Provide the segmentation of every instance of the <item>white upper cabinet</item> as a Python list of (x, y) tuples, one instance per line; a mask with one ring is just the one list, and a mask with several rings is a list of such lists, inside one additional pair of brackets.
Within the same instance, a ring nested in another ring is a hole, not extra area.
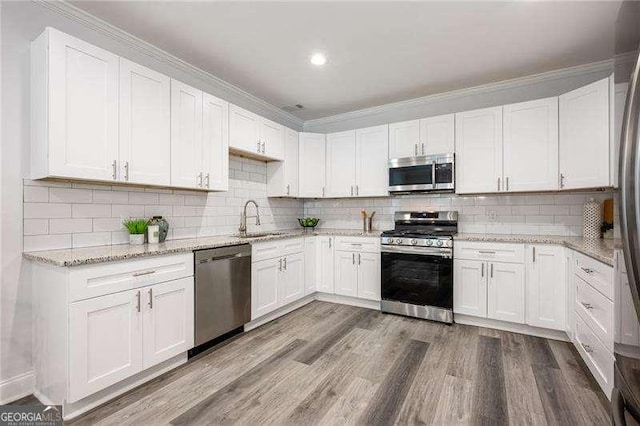
[(456, 178), (456, 193), (484, 193), (500, 191), (503, 187), (502, 176), (502, 106), (464, 112), (455, 115)]
[(455, 149), (454, 130), (454, 114), (444, 115), (426, 118), (420, 120), (420, 143), (419, 150), (422, 155), (432, 155), (453, 153)]
[(325, 188), (325, 173), (326, 167), (325, 160), (326, 156), (325, 147), (325, 135), (314, 133), (299, 133), (299, 197), (304, 198), (316, 198), (324, 196)]
[(614, 151), (611, 160), (611, 185), (617, 188), (619, 185), (618, 178), (619, 168), (620, 146), (622, 126), (627, 92), (628, 90), (628, 83), (619, 83), (614, 86), (613, 125), (613, 141), (610, 148)]
[(106, 181), (117, 180), (118, 148), (119, 56), (48, 27), (32, 44), (31, 49), (32, 160), (31, 174), (33, 178), (58, 177)]
[(523, 191), (558, 190), (558, 97), (552, 97), (533, 101), (507, 105), (503, 107), (504, 138), (503, 142), (504, 152), (504, 191)]
[(388, 157), (389, 159), (409, 157), (420, 155), (420, 120), (413, 120), (389, 124), (389, 152)]
[(324, 196), (329, 197), (344, 197), (355, 196), (355, 185), (356, 181), (355, 177), (356, 153), (356, 132), (352, 130), (348, 131), (328, 134), (326, 137), (326, 179), (325, 192)]
[(387, 125), (378, 126), (360, 129), (356, 130), (355, 134), (356, 138), (355, 155), (355, 195), (361, 197), (380, 196), (384, 196), (388, 195), (388, 165), (387, 167), (389, 129)]
[(565, 255), (563, 247), (548, 245), (528, 245), (526, 249), (526, 289), (527, 311), (526, 323), (533, 326), (541, 327), (559, 330), (565, 330), (566, 322), (566, 289)]
[(170, 108), (170, 78), (122, 58), (120, 62), (120, 135), (119, 142), (120, 164), (120, 180), (142, 184), (169, 185), (171, 180), (170, 165), (171, 161)]
[(289, 128), (284, 128), (284, 161), (280, 162), (275, 161), (267, 163), (267, 195), (270, 197), (298, 197), (299, 193), (298, 177), (299, 171), (298, 165), (299, 161), (299, 133)]
[(230, 139), (229, 146), (232, 150), (258, 158), (263, 159), (268, 159), (283, 160), (284, 127), (278, 124), (237, 106), (232, 104), (230, 106)]
[(176, 187), (195, 188), (202, 188), (203, 174), (200, 164), (202, 149), (202, 132), (203, 92), (178, 81), (172, 79), (171, 84), (171, 185)]
[(202, 133), (202, 164), (200, 168), (203, 174), (202, 187), (213, 190), (224, 191), (228, 190), (229, 148), (229, 103), (223, 100), (203, 92)]
[(559, 160), (560, 184), (560, 189), (570, 189), (604, 187), (610, 186), (610, 122), (609, 99), (610, 83), (608, 77), (559, 96), (559, 110), (560, 156)]
[(260, 154), (263, 149), (259, 141), (260, 133), (260, 119), (258, 115), (232, 104), (230, 106), (230, 136), (229, 147), (240, 151), (249, 152)]

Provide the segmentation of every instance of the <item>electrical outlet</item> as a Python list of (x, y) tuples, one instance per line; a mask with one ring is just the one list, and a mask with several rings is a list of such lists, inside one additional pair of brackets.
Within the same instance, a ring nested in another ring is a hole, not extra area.
[(494, 210), (489, 210), (488, 213), (489, 221), (492, 222), (496, 222), (497, 220), (497, 212)]

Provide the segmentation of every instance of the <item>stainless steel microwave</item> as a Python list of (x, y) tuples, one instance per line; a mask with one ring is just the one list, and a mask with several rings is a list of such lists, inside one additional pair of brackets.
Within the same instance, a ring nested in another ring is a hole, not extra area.
[(454, 153), (449, 154), (433, 155), (412, 157), (393, 159), (388, 161), (389, 173), (389, 192), (395, 193), (430, 192), (434, 191), (447, 192), (453, 192), (455, 189), (455, 174)]

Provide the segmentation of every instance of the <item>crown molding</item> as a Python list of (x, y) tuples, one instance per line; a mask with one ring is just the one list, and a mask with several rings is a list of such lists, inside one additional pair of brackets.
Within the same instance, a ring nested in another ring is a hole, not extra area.
[(480, 94), (520, 87), (543, 82), (610, 70), (613, 71), (614, 59), (601, 61), (522, 77), (456, 90), (381, 105), (317, 119), (308, 120), (304, 122), (304, 129), (328, 125), (359, 118), (386, 113), (396, 110), (406, 109), (432, 103)]
[(296, 128), (302, 128), (304, 124), (303, 120), (228, 82), (171, 54), (109, 23), (69, 3), (62, 1), (32, 0), (37, 4), (78, 23), (88, 28), (164, 63), (168, 64), (182, 71), (189, 73), (214, 86), (218, 87), (243, 99), (249, 104), (258, 106), (272, 113), (282, 124)]

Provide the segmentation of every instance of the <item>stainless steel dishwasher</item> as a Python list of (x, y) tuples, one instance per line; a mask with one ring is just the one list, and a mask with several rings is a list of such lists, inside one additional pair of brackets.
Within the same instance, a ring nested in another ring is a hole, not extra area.
[(251, 320), (251, 247), (248, 243), (242, 245), (195, 251), (195, 343), (196, 347), (240, 328)]

